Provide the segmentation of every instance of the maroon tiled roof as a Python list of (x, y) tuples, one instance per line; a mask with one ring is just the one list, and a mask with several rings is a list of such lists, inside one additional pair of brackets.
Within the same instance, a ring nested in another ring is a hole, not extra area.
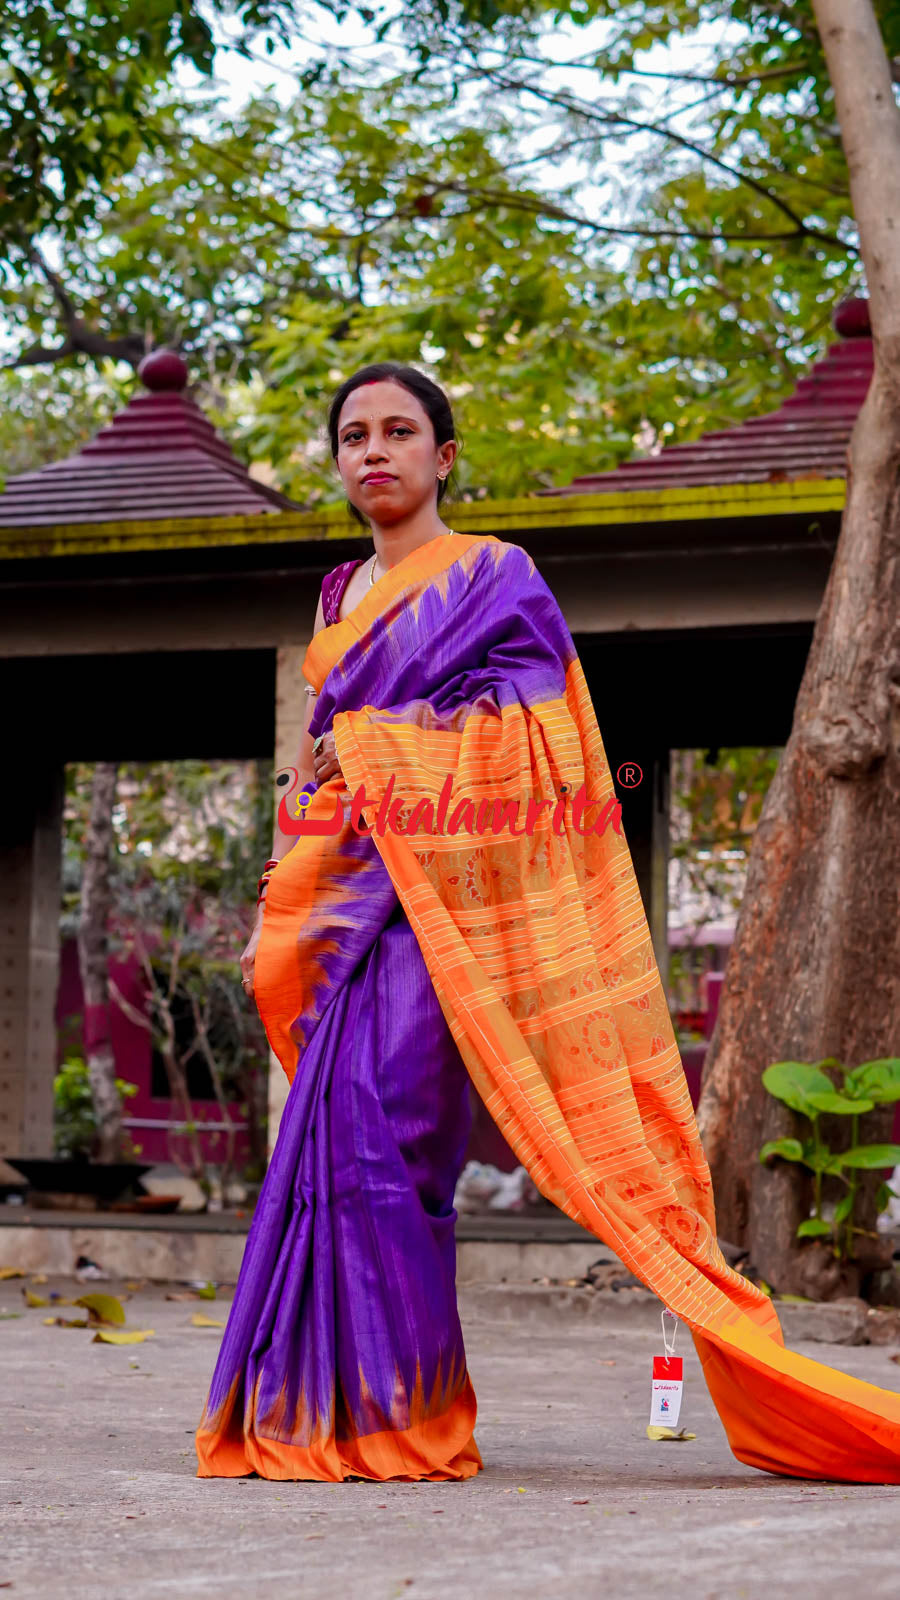
[(148, 391), (134, 395), (123, 411), (76, 455), (8, 480), (0, 501), (0, 528), (256, 514), (296, 508), (283, 494), (254, 479), (185, 391), (189, 373), (180, 355), (157, 349), (142, 362), (138, 372)]
[(579, 476), (565, 488), (540, 491), (546, 494), (561, 495), (693, 487), (739, 483), (762, 483), (811, 478), (840, 478), (846, 476), (846, 453), (851, 431), (868, 389), (873, 369), (873, 348), (866, 300), (847, 300), (835, 313), (834, 325), (841, 338), (797, 385), (792, 395), (777, 411), (704, 436), (693, 442), (668, 446), (654, 456), (630, 460), (610, 471)]

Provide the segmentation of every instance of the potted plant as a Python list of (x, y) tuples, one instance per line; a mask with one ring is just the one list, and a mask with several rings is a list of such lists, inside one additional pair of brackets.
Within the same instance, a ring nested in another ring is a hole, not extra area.
[[(30, 1185), (32, 1204), (38, 1196), (53, 1196), (53, 1204), (111, 1203), (135, 1186), (152, 1165), (138, 1161), (140, 1151), (128, 1140), (120, 1162), (98, 1162), (93, 1160), (96, 1131), (96, 1122), (86, 1062), (75, 1050), (69, 1050), (54, 1079), (54, 1148), (56, 1153), (53, 1158), (9, 1158), (10, 1163)], [(116, 1086), (123, 1102), (138, 1092), (134, 1085), (117, 1078)]]

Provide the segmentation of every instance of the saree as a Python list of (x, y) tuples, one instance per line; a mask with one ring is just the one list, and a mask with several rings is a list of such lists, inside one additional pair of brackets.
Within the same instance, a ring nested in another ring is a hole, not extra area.
[(561, 610), (524, 549), (492, 537), (456, 535), (429, 540), (382, 576), (345, 620), (321, 630), (310, 643), (303, 671), (319, 693), (310, 732), (333, 730), (342, 775), (317, 788), (305, 815), (312, 827), (273, 870), (256, 961), (257, 1004), (271, 1045), (292, 1082), (197, 1439), (200, 1475), (468, 1477), (482, 1465), (473, 1436), (475, 1405), (455, 1309), (452, 1180), (462, 1158), (466, 1074), (541, 1193), (605, 1243), (690, 1331), (731, 1450), (740, 1462), (781, 1475), (859, 1482), (900, 1483), (900, 1397), (786, 1349), (772, 1300), (727, 1264), (717, 1243), (711, 1182), (626, 840), (614, 818), (615, 791), (585, 677)]

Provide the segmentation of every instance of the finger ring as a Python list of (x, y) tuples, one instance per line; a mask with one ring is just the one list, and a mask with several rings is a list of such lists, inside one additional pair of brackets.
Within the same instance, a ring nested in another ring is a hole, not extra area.
[(313, 754), (316, 753), (321, 743), (323, 742), (325, 735), (321, 733), (316, 739), (313, 744)]

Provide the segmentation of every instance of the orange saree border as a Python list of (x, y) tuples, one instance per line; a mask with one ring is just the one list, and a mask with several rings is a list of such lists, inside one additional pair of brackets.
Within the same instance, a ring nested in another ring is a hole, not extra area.
[(484, 1465), (473, 1436), (477, 1404), (468, 1375), (449, 1404), (436, 1392), (428, 1400), (421, 1394), (413, 1394), (408, 1427), (388, 1427), (338, 1439), (331, 1424), (315, 1430), (308, 1444), (297, 1445), (277, 1436), (275, 1429), (259, 1425), (252, 1402), (244, 1422), (233, 1414), (219, 1426), (202, 1426), (195, 1435), (200, 1477), (238, 1477), (255, 1472), (266, 1479), (339, 1482), (351, 1477), (383, 1481), (457, 1481), (474, 1476)]

